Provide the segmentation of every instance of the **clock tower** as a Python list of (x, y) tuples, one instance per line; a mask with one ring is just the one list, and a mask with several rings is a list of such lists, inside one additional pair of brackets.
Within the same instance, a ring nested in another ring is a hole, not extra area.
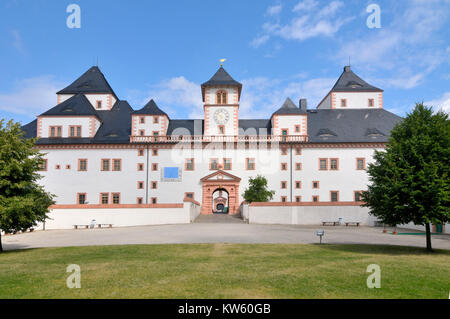
[(227, 73), (225, 69), (221, 66), (211, 79), (201, 85), (203, 104), (204, 102), (204, 136), (213, 136), (222, 135), (233, 136), (238, 135), (239, 105), (242, 84), (236, 81)]

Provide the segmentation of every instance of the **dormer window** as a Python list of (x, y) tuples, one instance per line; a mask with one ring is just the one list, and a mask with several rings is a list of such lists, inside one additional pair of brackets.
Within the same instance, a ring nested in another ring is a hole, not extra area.
[(143, 116), (139, 118), (140, 122), (140, 124), (144, 124), (145, 122), (145, 116), (144, 118)]
[(368, 105), (369, 107), (373, 107), (374, 105), (374, 99), (368, 99)]
[(341, 107), (346, 107), (347, 105), (347, 100), (345, 99), (341, 99)]
[(102, 101), (96, 101), (96, 103), (97, 109), (101, 109), (102, 107)]
[(224, 91), (218, 91), (216, 94), (217, 104), (227, 104), (227, 93)]

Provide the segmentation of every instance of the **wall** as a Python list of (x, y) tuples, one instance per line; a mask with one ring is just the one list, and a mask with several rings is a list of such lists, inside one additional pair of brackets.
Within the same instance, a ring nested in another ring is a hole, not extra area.
[[(425, 232), (425, 226), (421, 225), (416, 225), (412, 223), (407, 224), (399, 225), (396, 227), (401, 228), (416, 230), (423, 231)], [(450, 234), (450, 224), (448, 223), (446, 223), (444, 228), (443, 233)], [(435, 229), (432, 225), (431, 231), (434, 232), (435, 230)]]
[(333, 206), (330, 202), (325, 205), (315, 205), (312, 203), (302, 203), (302, 205), (284, 205), (280, 202), (279, 205), (264, 205), (268, 203), (252, 203), (248, 208), (248, 217), (249, 223), (264, 224), (285, 224), (308, 225), (322, 225), (322, 221), (338, 221), (341, 217), (343, 223), (347, 222), (359, 222), (363, 225), (373, 226), (375, 221), (375, 217), (368, 215), (368, 208), (362, 207), (356, 204), (340, 205)]
[(45, 138), (49, 137), (50, 131), (50, 126), (62, 126), (62, 135), (61, 137), (65, 138), (69, 137), (69, 126), (81, 126), (81, 137), (85, 138), (94, 136), (96, 132), (100, 125), (100, 121), (96, 117), (92, 116), (63, 116), (59, 117), (55, 116), (41, 116), (37, 118), (40, 123), (37, 133), (39, 137)]
[[(49, 217), (45, 224), (45, 229), (73, 229), (75, 224), (80, 225), (89, 225), (94, 218), (97, 224), (113, 224), (113, 227), (119, 227), (149, 225), (176, 224), (183, 224), (192, 222), (198, 215), (200, 211), (200, 206), (192, 202), (187, 201), (183, 204), (179, 204), (175, 207), (149, 208), (150, 207), (138, 208), (96, 208), (78, 209), (58, 208), (52, 209), (48, 215)], [(43, 225), (40, 223), (36, 229), (43, 229)]]

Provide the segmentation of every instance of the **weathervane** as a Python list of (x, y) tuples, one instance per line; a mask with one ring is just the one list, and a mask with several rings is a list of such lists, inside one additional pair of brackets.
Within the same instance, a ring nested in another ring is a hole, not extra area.
[(223, 59), (220, 59), (220, 66), (222, 67), (224, 62), (227, 60), (225, 58), (221, 58)]

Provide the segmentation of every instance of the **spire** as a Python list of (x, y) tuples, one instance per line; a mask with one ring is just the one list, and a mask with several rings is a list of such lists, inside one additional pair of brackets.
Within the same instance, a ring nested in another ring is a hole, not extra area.
[(139, 110), (133, 112), (133, 114), (152, 115), (163, 115), (168, 117), (168, 115), (160, 109), (154, 101), (152, 98), (144, 107)]
[(220, 67), (212, 77), (201, 85), (203, 100), (204, 101), (205, 88), (207, 87), (216, 86), (237, 86), (238, 88), (238, 92), (239, 98), (242, 88), (242, 84), (233, 79), (229, 74), (223, 67), (222, 64)]
[(341, 91), (348, 92), (368, 91), (373, 92), (382, 92), (382, 90), (369, 84), (356, 75), (351, 69), (350, 65), (345, 66), (343, 72), (331, 90), (333, 92), (337, 92)]

